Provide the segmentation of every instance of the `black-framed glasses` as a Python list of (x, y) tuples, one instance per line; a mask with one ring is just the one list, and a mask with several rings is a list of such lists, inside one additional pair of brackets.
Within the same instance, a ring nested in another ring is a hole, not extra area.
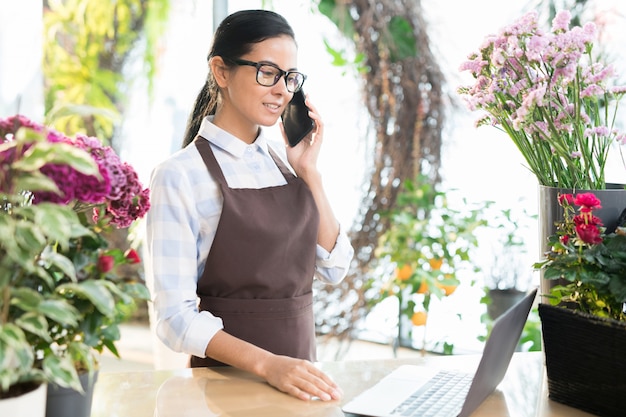
[(228, 60), (238, 65), (243, 65), (255, 67), (257, 69), (256, 78), (257, 83), (263, 86), (270, 87), (276, 85), (281, 78), (284, 77), (287, 89), (289, 92), (294, 93), (300, 90), (303, 84), (306, 79), (306, 75), (296, 71), (285, 71), (281, 69), (274, 64), (270, 63), (262, 63), (239, 59), (232, 59), (228, 58)]

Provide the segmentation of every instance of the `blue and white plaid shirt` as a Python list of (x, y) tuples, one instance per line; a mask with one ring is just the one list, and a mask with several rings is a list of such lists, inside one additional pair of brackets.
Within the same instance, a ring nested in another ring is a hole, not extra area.
[[(196, 147), (192, 144), (174, 154), (154, 169), (151, 178), (151, 206), (146, 220), (149, 261), (146, 268), (147, 282), (151, 284), (157, 323), (157, 336), (172, 350), (204, 358), (207, 345), (216, 332), (223, 328), (222, 320), (208, 312), (198, 312), (196, 288), (214, 237), (222, 209), (222, 196), (217, 183), (212, 179)], [(287, 184), (268, 151), (268, 141), (262, 132), (253, 144), (249, 145), (204, 119), (199, 134), (210, 142), (227, 182), (231, 188), (261, 188)], [(316, 278), (332, 284), (338, 283), (346, 276), (354, 251), (343, 229), (331, 253), (317, 245)], [(283, 145), (271, 147), (286, 161)]]

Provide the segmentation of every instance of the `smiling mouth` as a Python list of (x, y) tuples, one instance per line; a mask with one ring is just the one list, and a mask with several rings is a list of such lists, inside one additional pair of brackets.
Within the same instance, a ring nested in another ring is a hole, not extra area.
[(274, 104), (266, 104), (264, 105), (270, 109), (274, 110), (278, 110), (281, 106)]

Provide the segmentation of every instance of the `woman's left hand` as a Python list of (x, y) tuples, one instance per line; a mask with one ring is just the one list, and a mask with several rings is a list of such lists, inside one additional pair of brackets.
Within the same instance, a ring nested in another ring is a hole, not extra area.
[(317, 161), (323, 139), (323, 123), (317, 109), (311, 104), (307, 94), (305, 103), (310, 110), (309, 115), (315, 123), (313, 130), (299, 143), (294, 147), (289, 146), (287, 140), (282, 122), (280, 124), (280, 128), (287, 148), (286, 152), (288, 161), (298, 176), (302, 178), (306, 181), (308, 176), (313, 175), (318, 173), (317, 168)]

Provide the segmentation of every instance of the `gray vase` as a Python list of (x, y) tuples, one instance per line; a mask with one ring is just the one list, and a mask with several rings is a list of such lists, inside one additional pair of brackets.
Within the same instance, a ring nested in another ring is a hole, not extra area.
[[(618, 220), (623, 211), (626, 207), (626, 191), (623, 184), (607, 184), (607, 188), (602, 190), (575, 190), (562, 188), (543, 186), (539, 185), (539, 196), (538, 200), (539, 208), (538, 214), (540, 238), (540, 257), (543, 258), (544, 253), (548, 252), (548, 240), (550, 236), (556, 233), (555, 223), (563, 221), (563, 209), (558, 203), (558, 194), (570, 194), (593, 193), (600, 199), (602, 208), (598, 210), (594, 210), (594, 215), (601, 219), (606, 228), (607, 234), (613, 232), (618, 224)], [(559, 280), (549, 280), (543, 279), (543, 271), (541, 274), (540, 287), (542, 295), (549, 294), (550, 290), (557, 284), (561, 285), (566, 283)], [(541, 302), (548, 303), (549, 301), (544, 297)]]
[(48, 389), (46, 407), (46, 417), (89, 417), (91, 413), (91, 409), (93, 394), (93, 390), (97, 380), (98, 372), (96, 371), (91, 376), (91, 380), (89, 373), (83, 373), (78, 376), (84, 391), (84, 394), (70, 388), (59, 387), (53, 384), (49, 385)]

